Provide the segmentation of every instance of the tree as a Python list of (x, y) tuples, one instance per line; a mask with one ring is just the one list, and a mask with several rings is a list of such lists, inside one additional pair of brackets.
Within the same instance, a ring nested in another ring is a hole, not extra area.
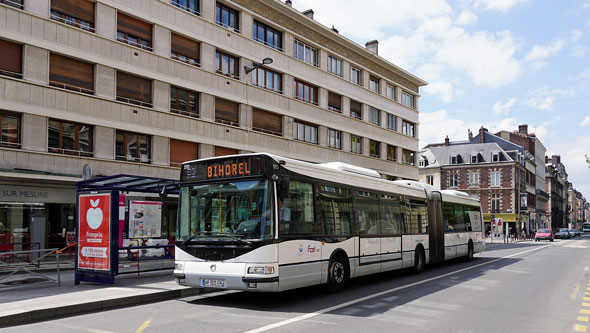
[(585, 155), (586, 159), (587, 164), (588, 162), (588, 166), (590, 169), (590, 158), (587, 154)]

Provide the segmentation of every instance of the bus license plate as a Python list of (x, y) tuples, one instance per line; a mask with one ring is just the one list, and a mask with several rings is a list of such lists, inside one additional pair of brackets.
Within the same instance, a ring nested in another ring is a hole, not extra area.
[(206, 287), (210, 287), (225, 288), (225, 282), (224, 280), (214, 279), (203, 279), (202, 282), (202, 286)]

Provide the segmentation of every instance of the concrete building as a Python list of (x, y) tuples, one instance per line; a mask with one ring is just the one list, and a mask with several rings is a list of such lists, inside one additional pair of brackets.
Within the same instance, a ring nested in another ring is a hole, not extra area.
[[(75, 182), (82, 179), (82, 169), (86, 164), (94, 176), (126, 174), (171, 178), (179, 178), (179, 163), (188, 160), (228, 154), (264, 151), (314, 162), (340, 161), (374, 169), (389, 179), (418, 179), (418, 170), (414, 162), (418, 146), (419, 88), (427, 83), (379, 56), (377, 40), (361, 46), (314, 20), (313, 11), (299, 12), (286, 3), (274, 0), (186, 0), (13, 0), (0, 2), (0, 122), (2, 130), (0, 146), (0, 226), (15, 237), (15, 242), (37, 242), (43, 247), (64, 245), (64, 235), (74, 229)], [(175, 230), (175, 210), (164, 213), (162, 237), (173, 237)]]
[(546, 205), (547, 219), (547, 227), (555, 230), (561, 228), (568, 228), (569, 221), (568, 220), (569, 215), (568, 204), (568, 189), (569, 187), (568, 176), (566, 172), (565, 167), (562, 163), (559, 155), (552, 155), (551, 159), (546, 155), (546, 192), (549, 193), (549, 199)]
[(440, 189), (454, 189), (466, 192), (471, 196), (480, 200), (487, 232), (491, 230), (491, 222), (492, 216), (497, 219), (501, 218), (508, 227), (514, 232), (520, 232), (524, 227), (528, 231), (535, 230), (535, 226), (531, 222), (529, 218), (529, 212), (535, 210), (535, 196), (534, 157), (520, 146), (490, 133), (483, 126), (474, 138), (470, 131), (468, 140), (451, 142), (447, 136), (444, 143), (429, 144), (420, 153), (418, 160), (420, 181), (428, 183)]
[(569, 214), (568, 221), (570, 225), (570, 228), (574, 228), (579, 229), (584, 221), (584, 205), (585, 199), (582, 194), (573, 187), (570, 182), (568, 192), (568, 204)]

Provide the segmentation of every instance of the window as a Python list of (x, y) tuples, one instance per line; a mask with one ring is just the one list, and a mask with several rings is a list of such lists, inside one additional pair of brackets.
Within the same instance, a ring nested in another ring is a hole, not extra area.
[(305, 102), (310, 103), (317, 105), (318, 103), (318, 88), (312, 85), (302, 81), (295, 79), (293, 87), (294, 91), (294, 98), (298, 99)]
[(414, 95), (412, 95), (404, 91), (402, 91), (402, 104), (406, 106), (411, 108), (415, 108), (415, 99)]
[(293, 138), (296, 140), (302, 141), (310, 143), (317, 144), (317, 125), (313, 125), (295, 120), (293, 123)]
[(452, 188), (457, 188), (458, 186), (458, 174), (449, 174), (449, 187)]
[(341, 105), (342, 100), (342, 96), (334, 93), (333, 92), (329, 92), (328, 97), (328, 109), (336, 112), (341, 113), (342, 112)]
[(340, 76), (342, 76), (342, 61), (339, 59), (332, 56), (328, 56), (328, 72)]
[(412, 167), (415, 163), (414, 157), (415, 153), (411, 151), (404, 149), (402, 149), (402, 163), (410, 165), (412, 165)]
[(284, 206), (289, 208), (291, 214), (290, 221), (280, 220), (279, 225), (279, 234), (283, 235), (306, 234), (319, 234), (324, 233), (317, 230), (317, 225), (315, 224), (314, 203), (314, 193), (312, 184), (292, 180), (289, 183), (289, 188), (287, 196), (283, 198), (284, 202)]
[(170, 139), (170, 166), (176, 167), (180, 167), (183, 162), (190, 161), (198, 159), (198, 144), (194, 142), (182, 141), (183, 140)]
[(116, 133), (116, 145), (115, 149), (116, 155), (116, 159), (119, 160), (144, 163), (150, 163), (151, 159), (151, 141), (149, 136), (141, 134), (117, 130)]
[(196, 15), (200, 15), (200, 1), (198, 0), (171, 0), (171, 4), (184, 10)]
[(410, 213), (409, 218), (404, 218), (404, 221), (410, 222), (405, 226), (406, 233), (411, 234), (424, 234), (428, 232), (428, 214), (426, 205), (425, 201), (421, 200), (416, 200), (412, 199), (410, 202)]
[(359, 102), (352, 100), (350, 100), (350, 116), (357, 119), (362, 120), (362, 104)]
[(373, 140), (369, 140), (369, 155), (372, 157), (380, 158), (381, 154), (381, 143)]
[(3, 111), (0, 111), (0, 147), (16, 148), (20, 147), (20, 115)]
[(491, 212), (493, 213), (500, 212), (500, 195), (498, 194), (492, 194), (491, 197)]
[(295, 39), (294, 44), (294, 57), (309, 64), (317, 67), (319, 66), (318, 61), (318, 53), (317, 49)]
[(354, 135), (351, 135), (351, 152), (353, 153), (362, 154), (362, 137)]
[(218, 146), (215, 146), (214, 152), (214, 156), (216, 157), (232, 155), (236, 155), (240, 152), (236, 149)]
[(381, 126), (381, 111), (372, 107), (370, 107), (370, 122), (373, 124)]
[(339, 235), (348, 235), (352, 233), (352, 197), (349, 189), (341, 188), (330, 186), (320, 186), (319, 197), (320, 219), (323, 223), (324, 231), (324, 235), (334, 236)]
[(57, 87), (84, 93), (89, 94), (94, 94), (94, 65), (86, 62), (63, 56), (57, 54), (51, 53), (50, 56), (49, 84)]
[[(398, 196), (386, 195), (382, 194), (380, 200), (381, 208), (381, 223), (380, 234), (401, 234), (403, 231), (402, 217), (400, 203), (400, 199)], [(394, 180), (395, 177), (389, 175), (390, 180)], [(359, 227), (360, 230), (360, 224)]]
[(390, 130), (397, 131), (397, 117), (391, 114), (387, 114), (387, 128)]
[(350, 81), (358, 85), (362, 85), (362, 75), (361, 70), (357, 69), (358, 68), (351, 67), (350, 72)]
[(254, 20), (253, 27), (253, 39), (266, 45), (278, 50), (282, 50), (282, 32), (279, 31), (269, 26), (258, 21)]
[(469, 186), (472, 187), (478, 187), (479, 185), (479, 173), (475, 172), (471, 172), (473, 173), (469, 173)]
[(357, 229), (359, 234), (377, 235), (381, 234), (380, 228), (382, 227), (380, 217), (380, 210), (377, 194), (363, 191), (355, 191), (354, 202), (355, 229)]
[(500, 161), (499, 154), (500, 153), (492, 153), (492, 162), (498, 162)]
[(498, 187), (501, 186), (501, 172), (491, 172), (490, 175), (490, 186), (494, 187)]
[(341, 140), (342, 132), (337, 130), (332, 129), (328, 129), (328, 147), (336, 149), (342, 149)]
[(253, 110), (253, 123), (252, 128), (253, 130), (275, 135), (282, 136), (282, 125), (283, 119), (282, 115), (265, 111), (255, 108)]
[(216, 50), (215, 68), (217, 72), (237, 79), (239, 78), (239, 59), (235, 56), (224, 53), (224, 51)]
[(478, 156), (477, 154), (474, 154), (470, 155), (470, 163), (473, 164), (477, 164), (478, 162)]
[(387, 84), (386, 93), (387, 98), (389, 98), (393, 100), (396, 100), (396, 91), (395, 93), (396, 87), (389, 84)]
[(229, 101), (218, 98), (215, 98), (215, 121), (221, 123), (234, 126), (239, 126), (239, 104), (234, 102)]
[(122, 72), (117, 71), (117, 100), (120, 101), (147, 107), (152, 107), (152, 84), (151, 80)]
[(0, 39), (0, 50), (3, 50), (0, 53), (0, 75), (10, 76), (17, 78), (22, 78), (22, 45), (14, 43), (4, 40)]
[(427, 177), (426, 175), (426, 182), (429, 186), (430, 185), (434, 186), (434, 177), (432, 175), (428, 175)]
[(192, 65), (199, 66), (200, 60), (200, 56), (199, 52), (200, 46), (198, 42), (174, 33), (171, 33), (171, 58), (187, 63)]
[(94, 31), (94, 21), (95, 15), (94, 10), (94, 3), (86, 0), (51, 0), (51, 10), (50, 15), (51, 19), (56, 20), (75, 27), (90, 31)]
[(397, 161), (397, 158), (396, 147), (391, 145), (387, 145), (387, 160), (395, 162)]
[(199, 94), (196, 92), (188, 90), (173, 86), (171, 86), (170, 91), (170, 109), (172, 113), (174, 113), (197, 118), (199, 117)]
[(450, 159), (450, 164), (455, 165), (453, 164), (457, 164), (457, 160), (458, 160), (457, 156), (451, 156)]
[(277, 92), (282, 93), (282, 75), (280, 74), (265, 68), (260, 67), (252, 71), (252, 83), (255, 85)]
[(146, 22), (137, 19), (122, 13), (118, 11), (117, 16), (117, 40), (137, 47), (151, 51), (152, 49), (152, 25)]
[(415, 136), (414, 127), (415, 125), (412, 123), (405, 120), (402, 120), (402, 132), (405, 136), (406, 135), (413, 137)]
[(376, 93), (380, 93), (380, 79), (376, 77), (372, 76), (370, 76), (369, 83), (369, 89), (374, 92)]
[(63, 121), (55, 120), (49, 120), (48, 129), (48, 152), (72, 155), (83, 156), (93, 156), (93, 145), (92, 141), (93, 137), (93, 130), (91, 126)]
[(234, 31), (239, 32), (239, 12), (221, 3), (217, 2), (216, 7), (216, 23), (223, 26), (227, 28), (233, 28)]
[(0, 3), (4, 4), (20, 9), (24, 9), (24, 0), (0, 0)]

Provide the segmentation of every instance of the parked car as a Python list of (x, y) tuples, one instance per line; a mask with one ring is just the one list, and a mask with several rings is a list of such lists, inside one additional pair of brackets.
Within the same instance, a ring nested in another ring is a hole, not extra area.
[(568, 239), (572, 237), (569, 230), (566, 228), (560, 228), (555, 234), (555, 238)]
[(550, 240), (548, 241), (553, 242), (554, 236), (551, 230), (549, 229), (538, 229), (535, 235), (535, 241), (546, 240)]
[(572, 232), (573, 232), (573, 237), (580, 236), (581, 236), (581, 231), (577, 228), (569, 230)]

